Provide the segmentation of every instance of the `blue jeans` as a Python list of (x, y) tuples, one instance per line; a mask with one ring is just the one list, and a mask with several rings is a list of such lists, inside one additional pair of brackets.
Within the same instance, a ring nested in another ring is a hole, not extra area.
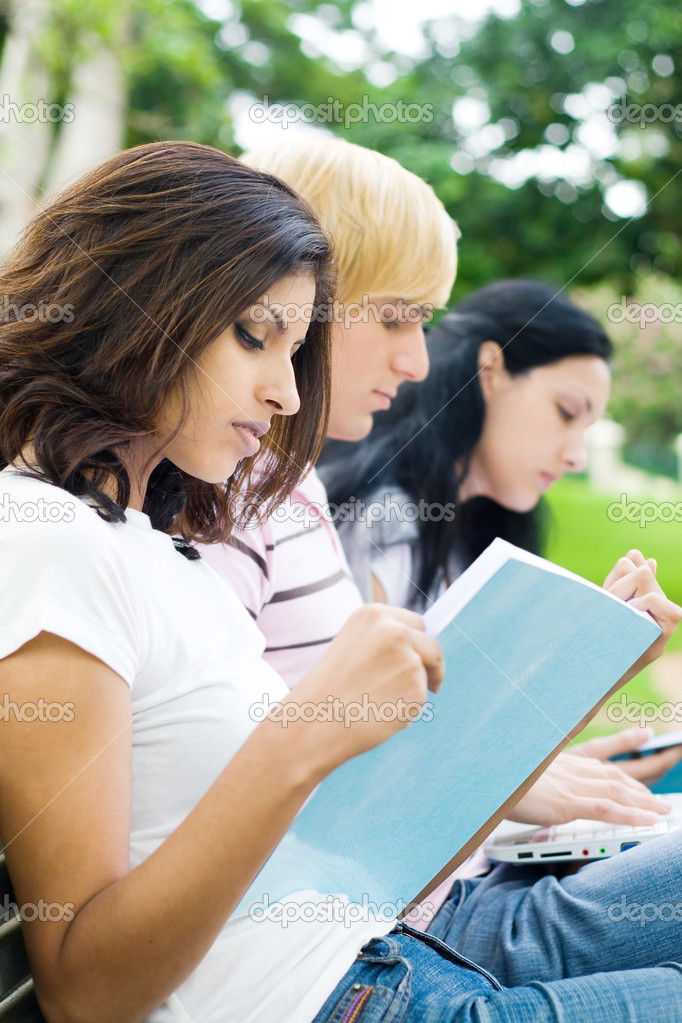
[(682, 962), (682, 829), (609, 859), (591, 862), (572, 874), (558, 877), (537, 866), (498, 865), (486, 877), (456, 881), (449, 896), (430, 924), (429, 932), (494, 974), (504, 985), (515, 986), (535, 981), (550, 981), (600, 972), (649, 968), (665, 962)]
[(401, 924), (394, 933), (369, 943), (315, 1018), (314, 1023), (538, 1023), (626, 1023), (682, 1020), (682, 946), (681, 830), (610, 859), (587, 864), (576, 873), (559, 878), (533, 867), (497, 866), (486, 877), (458, 881), (424, 935)]
[(648, 970), (600, 974), (589, 977), (503, 989), (495, 979), (432, 936), (399, 924), (393, 933), (368, 943), (321, 1009), (312, 1023), (637, 1023), (682, 1020), (682, 967), (672, 964)]

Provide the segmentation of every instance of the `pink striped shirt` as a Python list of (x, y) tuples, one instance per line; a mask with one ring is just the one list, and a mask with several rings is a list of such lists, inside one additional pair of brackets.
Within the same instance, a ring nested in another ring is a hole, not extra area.
[(364, 603), (353, 579), (334, 525), (329, 518), (326, 491), (316, 472), (312, 469), (302, 483), (261, 527), (239, 532), (234, 538), (234, 545), (201, 546), (201, 555), (234, 589), (266, 638), (265, 658), (291, 688), (317, 662), (353, 611)]

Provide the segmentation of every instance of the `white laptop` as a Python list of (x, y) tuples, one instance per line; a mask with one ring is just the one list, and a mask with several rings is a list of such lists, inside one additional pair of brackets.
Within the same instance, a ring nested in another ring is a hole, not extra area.
[(490, 835), (484, 847), (485, 854), (492, 860), (519, 864), (602, 859), (635, 847), (682, 826), (682, 793), (665, 793), (662, 797), (674, 807), (669, 814), (661, 816), (655, 824), (644, 826), (612, 825), (601, 822), (581, 819), (563, 825), (541, 828), (505, 821)]

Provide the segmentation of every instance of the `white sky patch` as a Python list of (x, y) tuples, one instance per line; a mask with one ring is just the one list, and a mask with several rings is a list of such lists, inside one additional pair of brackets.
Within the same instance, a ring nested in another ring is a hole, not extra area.
[(656, 74), (662, 77), (667, 77), (673, 74), (675, 67), (673, 59), (667, 54), (657, 54), (652, 61), (652, 68)]
[(553, 32), (550, 38), (550, 46), (558, 53), (564, 55), (570, 53), (574, 48), (575, 44), (573, 36), (570, 32), (562, 30)]
[(569, 141), (570, 133), (566, 125), (560, 122), (553, 122), (546, 127), (544, 134), (547, 141), (553, 145), (563, 145)]
[(285, 139), (315, 135), (329, 135), (332, 133), (322, 124), (313, 124), (304, 116), (297, 116), (298, 107), (293, 104), (285, 104), (281, 115), (277, 109), (283, 107), (262, 97), (257, 97), (245, 91), (236, 91), (231, 94), (227, 102), (227, 106), (234, 121), (234, 138), (237, 145), (244, 151), (273, 145)]
[(487, 124), (478, 131), (468, 136), (465, 144), (467, 152), (476, 159), (482, 158), (502, 146), (506, 140), (504, 129), (499, 124)]
[(375, 61), (367, 66), (365, 70), (366, 75), (370, 83), (377, 88), (382, 88), (386, 87), (394, 82), (398, 76), (398, 70), (393, 63), (384, 61)]
[(605, 203), (615, 215), (623, 219), (642, 216), (645, 212), (647, 207), (647, 192), (645, 187), (641, 182), (629, 180), (622, 180), (608, 187), (605, 192)]
[(355, 29), (335, 30), (314, 16), (306, 14), (294, 14), (288, 19), (287, 26), (302, 39), (302, 49), (305, 54), (313, 58), (323, 55), (329, 56), (343, 70), (350, 71), (360, 68), (368, 62), (372, 55), (368, 45), (361, 32)]
[(593, 114), (578, 127), (574, 134), (576, 141), (585, 147), (595, 159), (604, 159), (613, 157), (618, 153), (619, 143), (613, 125), (604, 114)]
[(236, 4), (229, 0), (194, 0), (194, 4), (198, 8), (208, 17), (219, 21), (223, 21), (236, 16), (238, 12)]
[(481, 21), (491, 12), (502, 18), (512, 18), (520, 11), (520, 0), (418, 0), (372, 0), (379, 37), (388, 49), (407, 54), (417, 58), (425, 54), (425, 41), (420, 27), (425, 21), (454, 15), (466, 21)]
[(490, 108), (486, 102), (472, 95), (455, 99), (452, 110), (452, 115), (457, 127), (464, 133), (478, 129), (488, 124), (491, 114)]
[(587, 186), (593, 179), (593, 165), (588, 151), (583, 147), (573, 144), (563, 150), (551, 145), (541, 145), (533, 149), (524, 149), (510, 157), (492, 159), (489, 166), (491, 176), (509, 188), (520, 188), (531, 176), (543, 181), (550, 182), (562, 179), (576, 186)]

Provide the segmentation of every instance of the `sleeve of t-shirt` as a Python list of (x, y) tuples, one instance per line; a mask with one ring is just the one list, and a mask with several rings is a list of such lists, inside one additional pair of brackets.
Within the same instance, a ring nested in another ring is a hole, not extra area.
[(129, 569), (107, 530), (118, 528), (99, 519), (92, 521), (96, 513), (74, 498), (71, 507), (77, 509), (70, 521), (1, 522), (0, 527), (0, 561), (3, 571), (3, 585), (0, 589), (0, 658), (7, 657), (44, 630), (62, 637), (97, 657), (118, 674), (131, 686), (142, 662), (143, 640), (139, 598)]
[(371, 601), (373, 597), (371, 576), (375, 575), (381, 584), (389, 604), (409, 608), (409, 598), (412, 588), (412, 546), (418, 539), (418, 527), (415, 514), (419, 510), (406, 492), (399, 488), (387, 489), (382, 487), (370, 493), (364, 503), (355, 505), (353, 516), (339, 525), (338, 531), (352, 573), (365, 600)]
[(387, 548), (375, 548), (370, 561), (371, 574), (376, 577), (384, 592), (387, 604), (394, 606), (409, 608), (413, 584), (412, 574), (413, 568), (412, 547), (409, 543), (394, 544)]
[(273, 588), (271, 579), (274, 544), (270, 525), (267, 521), (258, 528), (238, 531), (231, 537), (229, 543), (206, 545), (200, 548), (201, 556), (235, 591), (240, 601), (255, 620), (259, 617), (263, 608), (272, 596)]

